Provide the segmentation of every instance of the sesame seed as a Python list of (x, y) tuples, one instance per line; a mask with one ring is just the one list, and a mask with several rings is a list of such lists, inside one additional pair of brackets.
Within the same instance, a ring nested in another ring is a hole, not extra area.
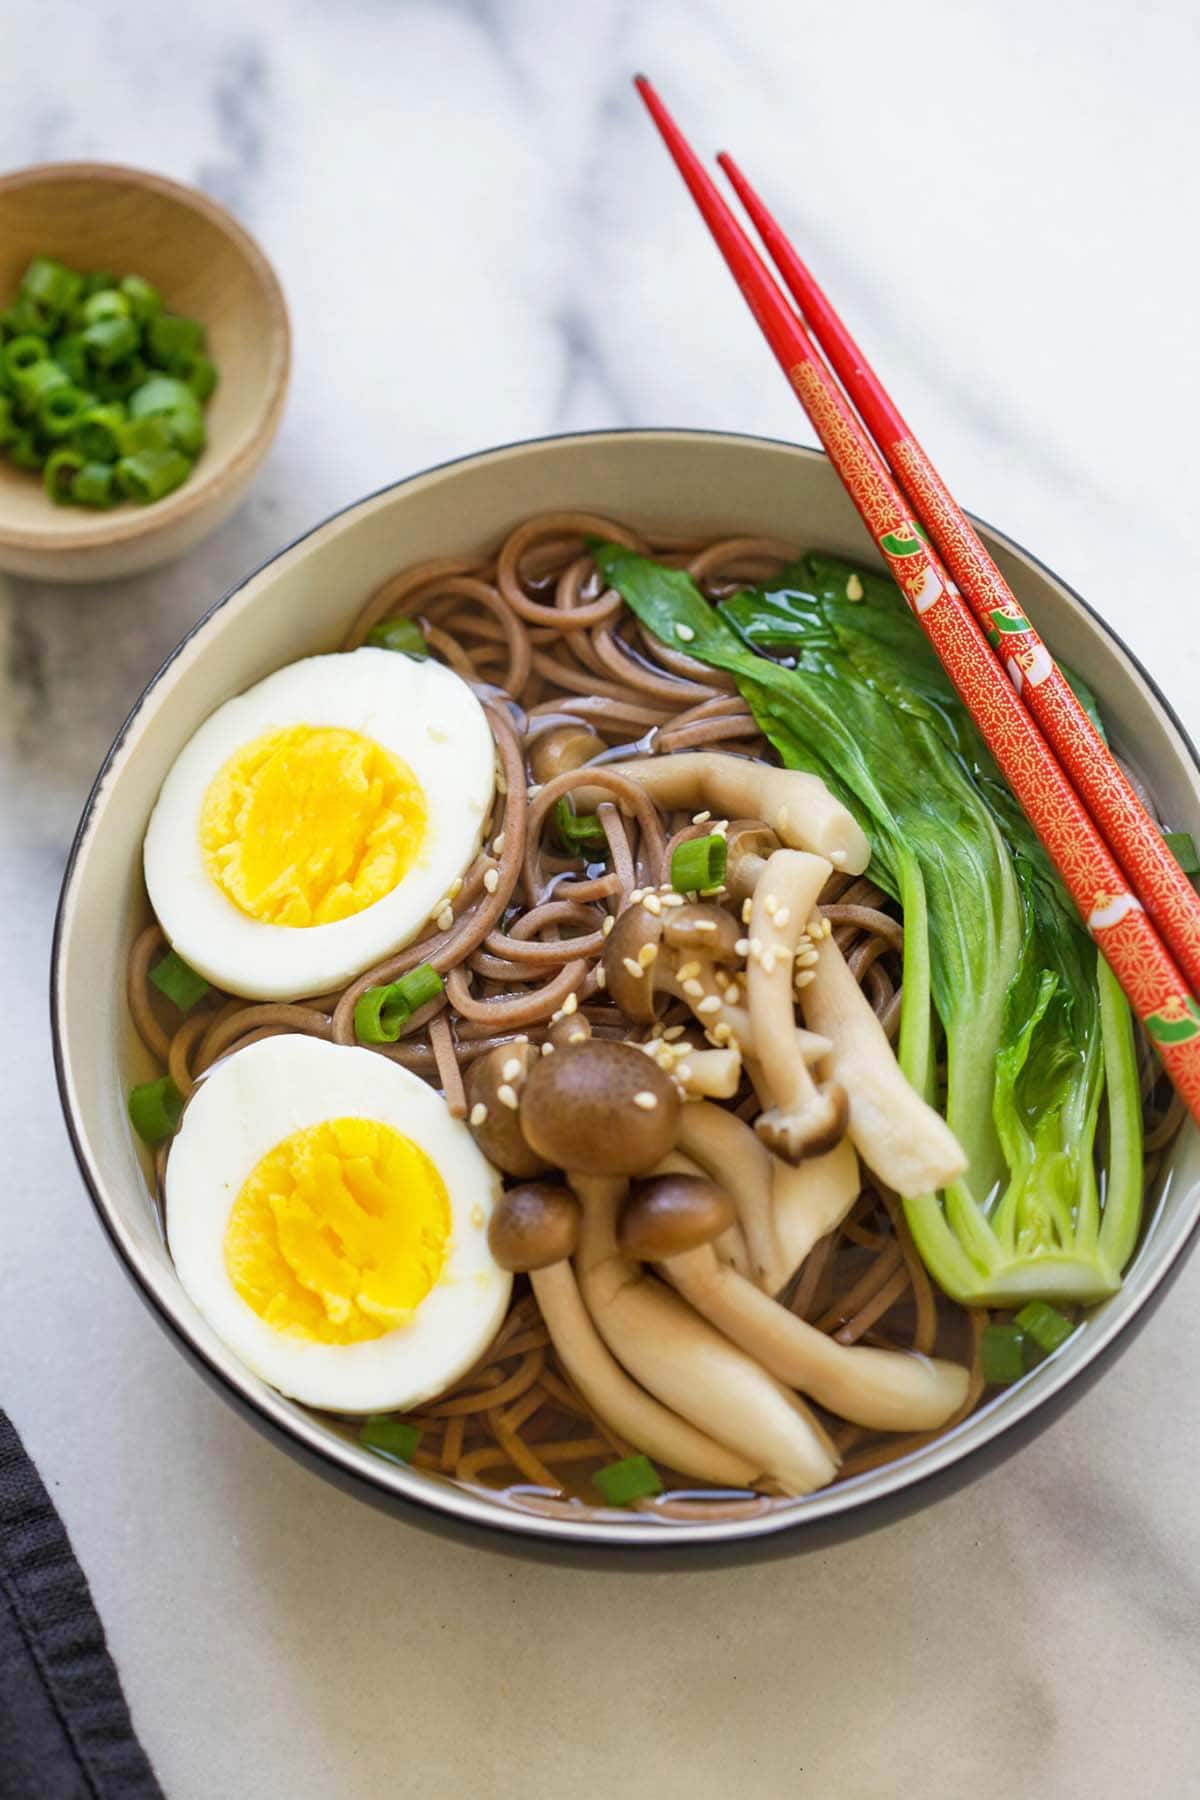
[(778, 900), (775, 895), (770, 893), (765, 896), (764, 903), (764, 910), (768, 917), (774, 918), (778, 909)]
[(685, 962), (680, 966), (677, 972), (680, 979), (684, 982), (699, 975), (701, 966), (699, 961), (693, 959)]
[(810, 948), (799, 953), (795, 959), (799, 968), (809, 968), (815, 966), (819, 960), (819, 955), (816, 950)]
[(578, 1007), (578, 999), (576, 993), (569, 993), (563, 1003), (562, 1011), (564, 1015), (569, 1016), (575, 1013)]
[(694, 1072), (691, 1065), (685, 1062), (680, 1063), (675, 1071), (676, 1077), (680, 1082), (686, 1082), (690, 1080)]
[(717, 929), (716, 921), (704, 919), (697, 919), (692, 922), (692, 927), (695, 931), (702, 932), (715, 932)]
[(852, 573), (847, 581), (845, 591), (847, 600), (854, 602), (862, 600), (864, 596), (864, 590), (862, 582), (857, 573)]
[(702, 998), (705, 992), (703, 983), (694, 977), (690, 977), (682, 982), (682, 988), (684, 993), (691, 998)]
[(640, 963), (629, 957), (622, 958), (624, 968), (631, 978), (636, 979), (640, 979), (644, 977), (644, 969)]
[(454, 917), (452, 910), (447, 906), (437, 916), (436, 923), (439, 930), (446, 933), (453, 927)]
[(741, 912), (741, 919), (744, 924), (749, 924), (752, 916), (753, 904), (751, 897), (747, 897), (743, 902)]
[(493, 867), (484, 872), (483, 885), (488, 894), (493, 894), (497, 891), (499, 884), (499, 871)]
[(705, 887), (698, 890), (700, 897), (705, 898), (719, 896), (725, 892), (724, 884), (718, 884), (717, 886)]
[(776, 965), (776, 953), (774, 949), (769, 949), (761, 954), (761, 966), (765, 974), (769, 975), (773, 973)]
[(553, 1054), (555, 1046), (551, 1041), (547, 1040), (541, 1046), (541, 1054), (543, 1057)]
[(761, 957), (763, 950), (763, 946), (762, 939), (757, 936), (752, 936), (750, 940), (750, 955), (756, 958)]
[(801, 989), (812, 983), (815, 979), (815, 971), (810, 969), (801, 971), (796, 975), (794, 984), (796, 989)]
[(642, 946), (639, 950), (637, 959), (642, 968), (648, 968), (656, 961), (658, 954), (658, 946), (652, 942)]
[(472, 1108), (469, 1115), (469, 1124), (475, 1128), (482, 1126), (488, 1118), (488, 1108), (483, 1102), (477, 1102)]
[(520, 1059), (515, 1057), (507, 1060), (502, 1067), (502, 1078), (504, 1082), (509, 1083), (519, 1080), (522, 1070), (522, 1064)]
[(647, 1111), (655, 1110), (658, 1105), (657, 1095), (648, 1090), (641, 1090), (633, 1095), (633, 1104), (642, 1110)]
[(675, 1025), (662, 1030), (662, 1035), (668, 1042), (674, 1042), (683, 1037), (686, 1028), (682, 1025)]
[(507, 1083), (501, 1083), (497, 1089), (497, 1100), (507, 1108), (514, 1111), (518, 1109), (518, 1098), (512, 1086)]
[(514, 1035), (513, 1042), (520, 1044), (526, 1044), (530, 1041), (527, 1033), (519, 1033)]
[(679, 907), (686, 903), (684, 895), (673, 892), (668, 893), (663, 893), (661, 897), (661, 905), (671, 907)]
[(605, 917), (601, 929), (603, 936), (607, 937), (613, 930), (616, 922), (614, 917), (610, 915)]
[(629, 898), (629, 904), (638, 904), (645, 898), (646, 889), (638, 888), (631, 891)]
[(738, 956), (743, 957), (747, 956), (751, 948), (750, 939), (743, 937), (737, 940), (735, 946), (735, 951)]
[(713, 826), (710, 835), (724, 839), (727, 837), (728, 829), (728, 820), (719, 820)]
[(774, 915), (774, 921), (776, 928), (781, 930), (787, 926), (790, 918), (790, 908), (783, 906), (777, 909)]
[(733, 1035), (732, 1029), (727, 1022), (722, 1021), (712, 1029), (711, 1036), (714, 1042), (718, 1045), (729, 1044), (740, 1051), (740, 1047)]
[(662, 911), (662, 902), (658, 896), (652, 893), (646, 895), (642, 902), (643, 908), (653, 916), (660, 916)]
[(722, 1004), (719, 996), (711, 994), (697, 1003), (696, 1012), (700, 1015), (709, 1015), (719, 1012)]
[(462, 890), (463, 886), (463, 880), (461, 876), (455, 878), (451, 884), (447, 894), (447, 900), (452, 902)]
[(581, 1043), (587, 1041), (588, 1035), (588, 1030), (582, 1025), (567, 1034), (567, 1043), (572, 1044)]
[(498, 856), (502, 853), (504, 847), (506, 834), (502, 831), (496, 837), (493, 842), (493, 853)]
[(736, 1005), (740, 1000), (740, 990), (736, 983), (731, 983), (726, 987), (724, 996), (726, 1003), (730, 1005)]
[(604, 990), (607, 985), (607, 980), (606, 971), (602, 965), (595, 970), (595, 984), (597, 989)]
[(695, 634), (694, 629), (684, 623), (680, 622), (674, 626), (676, 637), (681, 641), (686, 642), (690, 642), (694, 640)]
[(708, 822), (711, 819), (712, 815), (710, 810), (704, 810), (692, 815), (691, 823), (698, 825)]

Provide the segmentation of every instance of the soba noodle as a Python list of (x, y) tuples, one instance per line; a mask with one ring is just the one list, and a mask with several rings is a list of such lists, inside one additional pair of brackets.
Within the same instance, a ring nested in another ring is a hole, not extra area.
[[(402, 571), (379, 588), (355, 620), (342, 647), (353, 650), (385, 618), (416, 619), (430, 650), (473, 685), (484, 704), (497, 751), (497, 800), (478, 857), (441, 903), (426, 935), (360, 975), (343, 990), (292, 1004), (260, 1004), (216, 994), (172, 1032), (147, 972), (165, 942), (155, 922), (134, 943), (128, 966), (129, 1004), (138, 1033), (185, 1097), (214, 1062), (266, 1036), (294, 1031), (353, 1045), (355, 1003), (366, 989), (428, 962), (445, 977), (445, 992), (413, 1014), (397, 1043), (372, 1047), (437, 1085), (458, 1117), (466, 1113), (462, 1070), (496, 1045), (543, 1041), (556, 1013), (580, 1007), (594, 1036), (628, 1038), (632, 1027), (604, 992), (600, 962), (608, 923), (636, 890), (667, 881), (674, 846), (707, 830), (705, 822), (662, 813), (641, 787), (605, 764), (638, 754), (717, 748), (759, 758), (770, 753), (733, 681), (654, 641), (598, 579), (584, 540), (593, 533), (686, 569), (712, 599), (774, 574), (797, 554), (793, 545), (745, 536), (700, 543), (638, 533), (586, 512), (556, 512), (525, 521), (489, 557), (439, 560)], [(415, 1465), (540, 1510), (580, 1512), (594, 1468), (632, 1451), (579, 1396), (558, 1361), (527, 1283), (518, 1279), (506, 1321), (483, 1359), (454, 1388), (409, 1417), (422, 1433)], [(870, 1181), (841, 1225), (811, 1250), (785, 1298), (794, 1313), (840, 1341), (940, 1353), (970, 1365), (968, 1397), (945, 1431), (975, 1410), (985, 1389), (979, 1350), (987, 1312), (963, 1309), (939, 1292), (921, 1264), (897, 1200)], [(821, 911), (890, 1038), (899, 1028), (903, 927), (884, 895), (867, 879), (834, 874), (821, 897)], [(604, 795), (597, 808), (610, 854), (593, 865), (564, 854), (547, 829), (557, 801), (584, 788)], [(940, 1433), (901, 1436), (874, 1432), (821, 1415), (842, 1459), (841, 1481), (909, 1453)], [(739, 1516), (783, 1503), (767, 1495), (708, 1495), (681, 1477), (661, 1499), (638, 1503), (665, 1518)], [(1147, 1050), (1143, 1065), (1148, 1180), (1180, 1120)], [(593, 733), (600, 749), (586, 766), (535, 779), (546, 732), (568, 725)], [(693, 1021), (677, 1002), (655, 1028), (660, 1034)], [(731, 1104), (747, 1120), (760, 1105), (748, 1084)]]

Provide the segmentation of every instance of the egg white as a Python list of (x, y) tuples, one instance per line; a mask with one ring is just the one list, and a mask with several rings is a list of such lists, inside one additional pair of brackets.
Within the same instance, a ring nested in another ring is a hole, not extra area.
[[(190, 1299), (216, 1335), (257, 1375), (287, 1396), (312, 1406), (352, 1414), (411, 1408), (447, 1389), (481, 1355), (499, 1327), (509, 1302), (513, 1277), (495, 1264), (487, 1244), (487, 1227), (501, 1184), (464, 1124), (451, 1116), (442, 1097), (417, 1077), (378, 1054), (297, 1035), (261, 1040), (216, 1065), (194, 1093), (170, 1152), (165, 1181), (168, 1243), (179, 1278)], [(368, 1118), (389, 1125), (418, 1145), (438, 1169), (449, 1196), (451, 1231), (442, 1274), (407, 1323), (371, 1340), (336, 1346), (288, 1336), (267, 1325), (238, 1294), (224, 1266), (224, 1239), (231, 1209), (246, 1179), (264, 1155), (292, 1133), (336, 1117)]]
[[(442, 664), (366, 646), (353, 652), (314, 657), (286, 666), (214, 711), (181, 751), (162, 786), (145, 837), (144, 866), (149, 899), (168, 940), (181, 957), (213, 984), (242, 997), (286, 1001), (336, 988), (414, 939), (477, 851), (494, 791), (494, 749), (484, 711), (466, 682)], [(423, 790), (429, 824), (417, 860), (390, 893), (348, 918), (306, 928), (259, 922), (240, 910), (208, 873), (199, 835), (202, 810), (209, 786), (234, 753), (266, 732), (298, 724), (348, 729), (369, 738), (407, 763)]]

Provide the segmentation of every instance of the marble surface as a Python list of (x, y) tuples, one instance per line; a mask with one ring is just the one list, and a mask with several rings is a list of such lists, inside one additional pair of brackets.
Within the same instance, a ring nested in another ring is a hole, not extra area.
[(1028, 544), (1101, 607), (1198, 727), (1192, 430), (1200, 389), (1193, 300), (1200, 267), (1192, 225), (1200, 46), (1192, 0), (1011, 0), (1004, 6), (858, 0), (817, 10), (782, 0), (255, 0), (175, 0), (171, 7), (8, 0), (0, 76), (0, 167), (73, 156), (131, 160), (201, 184), (239, 212), (276, 262), (293, 308), (297, 375), (285, 427), (251, 498), (220, 535), (173, 569), (85, 591), (11, 582), (0, 590), (0, 917), (4, 947), (0, 1394), (45, 1474), (91, 1577), (143, 1736), (173, 1800), (295, 1800), (659, 1794), (1002, 1800), (1200, 1793), (1200, 1425), (1200, 1258), (1118, 1368), (1063, 1422), (996, 1475), (869, 1542), (738, 1573), (598, 1576), (468, 1553), (387, 1521), (304, 1474), (252, 1434), (186, 1368), (136, 1302), (92, 1219), (61, 1128), (45, 1027), (45, 972), (59, 872), (95, 766), (140, 687), (199, 610), (283, 541), (367, 488), (475, 446), (573, 427), (668, 423), (808, 435), (631, 97), (629, 73), (648, 66), (702, 146), (728, 137), (808, 249), (963, 499)]

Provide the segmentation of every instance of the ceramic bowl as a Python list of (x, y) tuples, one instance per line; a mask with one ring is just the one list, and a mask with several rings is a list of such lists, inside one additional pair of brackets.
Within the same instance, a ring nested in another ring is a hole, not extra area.
[(6, 305), (32, 257), (46, 253), (82, 270), (97, 268), (139, 273), (160, 289), (170, 310), (203, 321), (220, 380), (205, 414), (209, 440), (189, 479), (169, 497), (149, 506), (124, 505), (107, 512), (53, 505), (36, 475), (17, 468), (0, 453), (0, 570), (66, 583), (124, 577), (175, 558), (212, 531), (239, 503), (276, 433), (286, 397), (290, 360), (289, 322), (279, 282), (261, 249), (229, 213), (202, 193), (152, 174), (108, 164), (44, 164), (0, 178), (0, 295)]
[[(1190, 1129), (1180, 1137), (1148, 1203), (1144, 1239), (1119, 1294), (1092, 1313), (1062, 1351), (935, 1444), (899, 1462), (747, 1520), (669, 1526), (642, 1515), (573, 1521), (534, 1515), (415, 1470), (382, 1462), (323, 1419), (269, 1389), (227, 1351), (184, 1295), (160, 1235), (148, 1189), (148, 1165), (126, 1122), (125, 1089), (152, 1072), (128, 1020), (121, 977), (129, 944), (148, 916), (140, 872), (141, 839), (160, 784), (178, 751), (215, 707), (283, 663), (334, 646), (366, 597), (394, 570), (423, 559), (491, 548), (524, 516), (546, 509), (582, 507), (642, 526), (687, 534), (749, 531), (875, 560), (862, 526), (823, 455), (782, 444), (727, 435), (642, 431), (564, 437), (491, 450), (415, 476), (341, 511), (277, 556), (213, 606), (147, 687), (105, 761), (81, 822), (65, 878), (54, 948), (53, 1025), (63, 1106), (85, 1181), (114, 1251), (177, 1347), (258, 1427), (323, 1474), (405, 1517), (502, 1545), (587, 1560), (681, 1561), (797, 1550), (844, 1537), (923, 1504), (1014, 1450), (1098, 1376), (1162, 1297), (1195, 1237), (1200, 1216), (1200, 1135)], [(984, 539), (1047, 640), (1100, 694), (1117, 746), (1136, 746), (1137, 759), (1172, 826), (1200, 831), (1200, 772), (1195, 751), (1148, 676), (1084, 603), (1021, 547), (984, 526)]]

